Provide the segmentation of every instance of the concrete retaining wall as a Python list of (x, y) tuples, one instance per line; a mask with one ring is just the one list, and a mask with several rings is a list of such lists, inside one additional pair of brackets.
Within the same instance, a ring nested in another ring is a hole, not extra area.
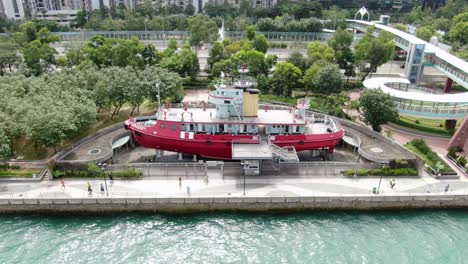
[(382, 196), (378, 195), (346, 196), (287, 197), (191, 197), (185, 198), (163, 197), (153, 198), (149, 197), (141, 198), (51, 198), (29, 199), (0, 199), (0, 213), (106, 213), (139, 211), (144, 212), (165, 212), (176, 213), (210, 211), (297, 211), (320, 210), (380, 210), (403, 209), (458, 208), (468, 208), (468, 195), (430, 195), (423, 194), (419, 195), (402, 195)]

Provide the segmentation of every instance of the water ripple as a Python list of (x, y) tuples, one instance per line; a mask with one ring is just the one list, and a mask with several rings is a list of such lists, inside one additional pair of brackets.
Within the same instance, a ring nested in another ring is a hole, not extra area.
[(468, 213), (460, 211), (428, 211), (414, 213), (410, 212), (367, 214), (349, 213), (279, 214), (208, 214), (175, 216), (159, 215), (121, 215), (101, 217), (58, 217), (26, 216), (22, 217), (0, 216), (0, 263), (184, 263), (464, 263), (468, 257), (465, 247), (468, 243)]

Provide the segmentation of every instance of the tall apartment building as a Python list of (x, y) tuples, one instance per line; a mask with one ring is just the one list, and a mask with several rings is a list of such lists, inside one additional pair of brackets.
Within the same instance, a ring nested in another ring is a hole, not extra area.
[(131, 9), (135, 8), (137, 0), (0, 0), (0, 14), (2, 14), (9, 18), (16, 19), (24, 18), (27, 13), (35, 17), (53, 20), (55, 20), (61, 23), (67, 23), (75, 19), (78, 12), (82, 10), (90, 11), (98, 9), (102, 6), (110, 8), (113, 7), (117, 7), (122, 4)]
[(423, 3), (423, 8), (429, 8), (433, 10), (434, 10), (446, 4), (446, 0), (424, 0)]

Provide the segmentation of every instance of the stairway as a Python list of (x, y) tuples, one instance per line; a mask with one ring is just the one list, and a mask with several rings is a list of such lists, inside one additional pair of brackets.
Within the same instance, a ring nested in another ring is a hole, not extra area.
[(293, 163), (299, 162), (299, 159), (296, 151), (294, 147), (293, 146), (283, 147), (277, 146), (277, 145), (270, 142), (270, 148), (273, 154), (274, 159), (276, 162), (276, 160), (280, 162)]

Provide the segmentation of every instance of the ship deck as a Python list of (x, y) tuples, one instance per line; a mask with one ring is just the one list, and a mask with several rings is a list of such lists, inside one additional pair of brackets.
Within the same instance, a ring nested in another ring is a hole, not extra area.
[(183, 108), (171, 108), (169, 109), (163, 109), (157, 119), (164, 119), (164, 115), (163, 112), (166, 112), (166, 116), (165, 120), (169, 121), (182, 122), (209, 123), (248, 123), (270, 125), (292, 125), (305, 124), (304, 119), (287, 110), (272, 110), (258, 109), (258, 117), (245, 117), (241, 118), (233, 117), (225, 119), (216, 118), (216, 109), (208, 108), (205, 111), (201, 108), (189, 108), (186, 110)]

